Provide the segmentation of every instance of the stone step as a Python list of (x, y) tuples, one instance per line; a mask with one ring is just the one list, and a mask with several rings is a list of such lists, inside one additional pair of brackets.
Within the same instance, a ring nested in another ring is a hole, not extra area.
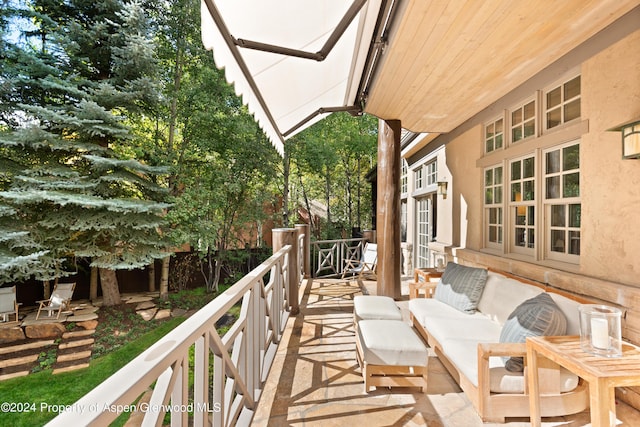
[(89, 367), (89, 363), (83, 363), (81, 364), (73, 365), (62, 368), (59, 368), (53, 369), (52, 374), (56, 374), (66, 372), (87, 368)]
[(89, 345), (93, 344), (95, 340), (93, 339), (95, 338), (87, 338), (85, 339), (77, 340), (61, 343), (59, 344), (58, 348), (61, 350)]
[(63, 340), (64, 339), (87, 336), (91, 335), (95, 333), (95, 329), (92, 329), (88, 330), (83, 330), (77, 331), (65, 332), (62, 336)]
[(86, 351), (78, 352), (68, 354), (58, 355), (57, 362), (60, 363), (70, 361), (79, 360), (91, 357), (92, 352), (90, 350)]
[(49, 346), (54, 344), (54, 340), (44, 340), (40, 341), (36, 341), (18, 345), (0, 348), (0, 355), (8, 354), (20, 351), (28, 350), (33, 349), (37, 349), (43, 347)]
[(4, 368), (13, 366), (17, 366), (37, 361), (39, 354), (34, 354), (36, 355), (31, 355), (14, 358), (0, 361), (0, 368)]
[(8, 374), (0, 375), (0, 381), (7, 380), (13, 378), (15, 378), (29, 375), (30, 373), (30, 371), (26, 370), (28, 371), (24, 371), (16, 372)]

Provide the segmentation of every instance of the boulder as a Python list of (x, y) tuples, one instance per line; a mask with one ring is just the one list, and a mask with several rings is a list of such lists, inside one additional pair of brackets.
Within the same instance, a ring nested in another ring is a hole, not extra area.
[(143, 310), (147, 310), (155, 307), (157, 305), (151, 301), (145, 301), (138, 304), (137, 305), (135, 310), (138, 311)]
[(77, 323), (77, 327), (78, 326), (86, 330), (94, 330), (97, 328), (98, 324), (98, 320), (89, 320), (85, 321), (82, 321)]
[(168, 309), (161, 309), (156, 313), (155, 318), (156, 320), (160, 320), (165, 319), (171, 317), (171, 311)]
[(172, 317), (178, 317), (185, 316), (187, 312), (187, 310), (180, 308), (174, 308), (171, 313)]
[(25, 339), (25, 334), (20, 326), (17, 325), (13, 327), (6, 327), (0, 328), (0, 343), (7, 343), (21, 340)]
[(138, 311), (137, 313), (146, 321), (152, 320), (158, 310), (157, 308), (150, 308), (152, 309), (142, 310)]
[(143, 302), (150, 301), (154, 298), (150, 296), (136, 295), (134, 295), (125, 299), (127, 304), (131, 304)]
[(24, 326), (25, 334), (27, 338), (33, 338), (37, 339), (42, 338), (57, 338), (62, 336), (66, 329), (62, 323), (37, 323)]
[(89, 313), (85, 314), (74, 314), (73, 316), (69, 316), (66, 320), (68, 322), (77, 322), (75, 323), (87, 321), (96, 320), (98, 319), (98, 315), (95, 313)]

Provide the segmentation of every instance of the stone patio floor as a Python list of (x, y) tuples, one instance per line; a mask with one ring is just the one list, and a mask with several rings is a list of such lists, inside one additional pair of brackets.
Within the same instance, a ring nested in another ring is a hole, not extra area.
[[(356, 357), (353, 324), (353, 297), (362, 293), (375, 294), (376, 282), (341, 281), (334, 279), (315, 279), (308, 281), (301, 291), (300, 314), (289, 320), (253, 421), (253, 425), (269, 427), (290, 426), (363, 426), (367, 427), (390, 426), (466, 427), (485, 426), (523, 427), (531, 425), (528, 418), (507, 419), (505, 424), (483, 423), (466, 397), (436, 357), (430, 353), (427, 393), (420, 393), (415, 389), (377, 389), (366, 395)], [(574, 427), (591, 425), (587, 411), (572, 416), (543, 419), (543, 426), (563, 426)], [(618, 427), (640, 426), (640, 412), (619, 401), (617, 405)], [(408, 322), (408, 288), (406, 280), (403, 284), (403, 300), (398, 302)]]

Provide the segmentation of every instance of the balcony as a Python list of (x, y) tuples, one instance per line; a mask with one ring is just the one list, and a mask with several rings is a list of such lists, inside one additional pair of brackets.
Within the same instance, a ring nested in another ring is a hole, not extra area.
[[(171, 420), (171, 425), (221, 426), (364, 425), (422, 425), (456, 427), (483, 426), (529, 426), (529, 419), (507, 419), (506, 424), (483, 424), (469, 401), (434, 354), (430, 356), (427, 394), (413, 389), (378, 389), (366, 394), (356, 357), (353, 323), (353, 296), (361, 294), (376, 294), (376, 281), (332, 278), (302, 278), (298, 271), (309, 271), (302, 261), (306, 259), (304, 233), (293, 233), (287, 243), (265, 262), (52, 421), (49, 425), (107, 425), (122, 413), (130, 412), (128, 425), (162, 425)], [(589, 411), (570, 416), (544, 420), (543, 426), (581, 426), (589, 424)], [(618, 426), (640, 426), (640, 412), (621, 402), (617, 406)], [(241, 315), (225, 334), (219, 335), (214, 325), (234, 305), (241, 305)], [(402, 298), (398, 303), (408, 321), (408, 277), (402, 284)], [(360, 241), (330, 242), (330, 247), (348, 254)], [(297, 303), (290, 298), (299, 292)], [(293, 307), (300, 310), (296, 316)]]
[[(387, 426), (422, 425), (452, 427), (488, 426), (517, 427), (530, 426), (529, 419), (508, 419), (505, 424), (483, 423), (466, 397), (444, 367), (432, 353), (429, 362), (428, 389), (426, 394), (409, 389), (377, 389), (366, 394), (355, 354), (352, 301), (354, 296), (363, 293), (375, 294), (376, 283), (372, 281), (355, 281), (319, 278), (307, 281), (301, 290), (300, 315), (289, 320), (254, 417), (252, 425), (261, 426), (332, 425), (337, 426)], [(590, 424), (589, 411), (570, 416), (543, 419), (543, 426), (585, 426)], [(617, 406), (618, 426), (640, 426), (640, 412), (619, 401)], [(408, 321), (408, 277), (403, 283), (403, 300), (398, 302)]]

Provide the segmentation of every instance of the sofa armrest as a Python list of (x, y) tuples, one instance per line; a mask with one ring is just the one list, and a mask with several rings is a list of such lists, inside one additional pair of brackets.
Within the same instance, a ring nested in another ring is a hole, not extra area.
[(526, 343), (478, 343), (478, 351), (479, 365), (481, 359), (488, 361), (489, 357), (501, 356), (516, 357), (526, 357)]
[[(525, 394), (528, 394), (526, 376), (528, 375), (526, 355), (526, 343), (478, 343), (478, 387), (482, 392), (484, 396), (489, 396), (490, 392), (490, 378), (489, 357), (523, 357), (525, 366), (524, 372), (525, 380)], [(540, 392), (544, 394), (559, 394), (561, 389), (560, 378), (560, 366), (553, 362), (545, 358), (541, 358), (538, 362), (538, 371), (540, 388)]]

